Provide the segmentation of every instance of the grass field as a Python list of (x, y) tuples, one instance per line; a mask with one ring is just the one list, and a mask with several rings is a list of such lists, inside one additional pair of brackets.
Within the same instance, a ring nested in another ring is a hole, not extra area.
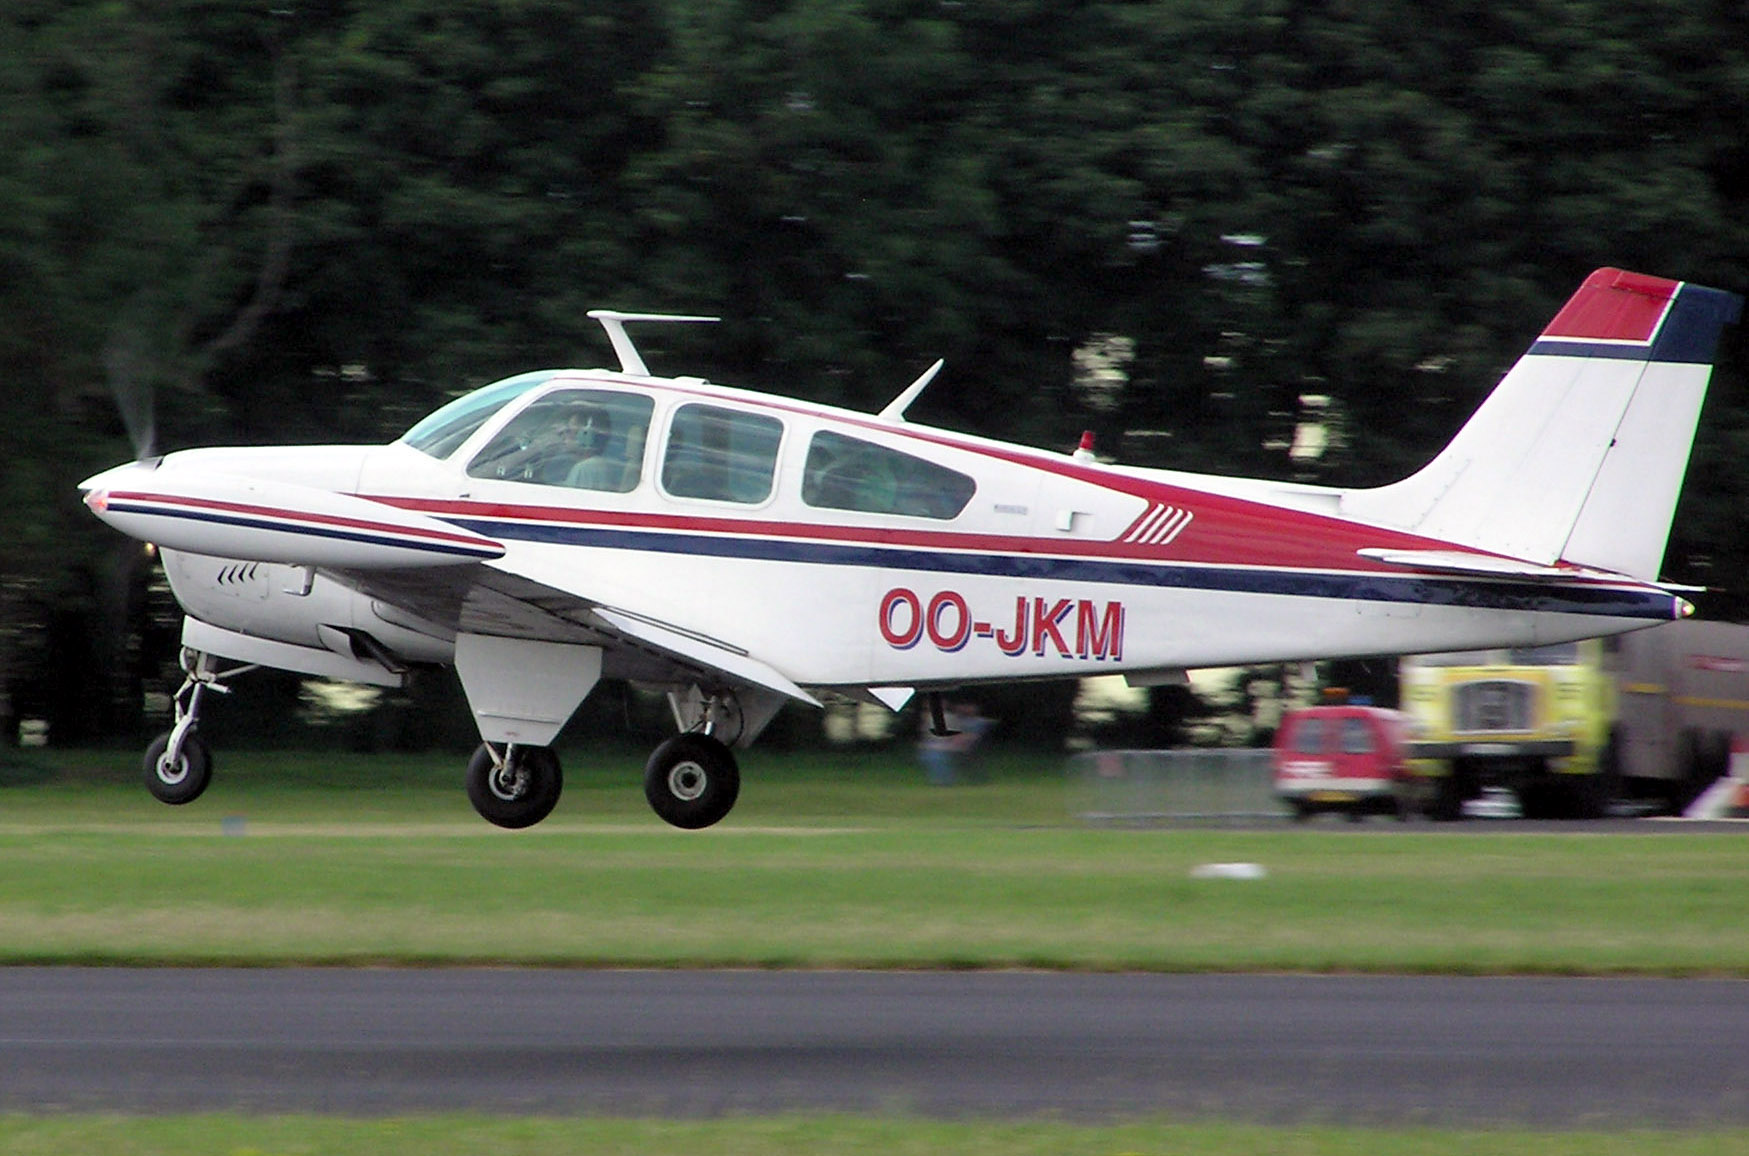
[[(1656, 835), (1529, 833), (1378, 823), (1255, 830), (1090, 828), (1068, 815), (1061, 772), (1022, 765), (993, 767), (990, 782), (945, 790), (921, 785), (910, 768), (876, 760), (807, 767), (749, 758), (741, 807), (717, 829), (686, 833), (665, 827), (643, 807), (635, 759), (593, 775), (573, 773), (557, 813), (534, 830), (504, 833), (475, 818), (446, 759), (231, 755), (207, 797), (183, 809), (158, 805), (134, 781), (130, 755), (43, 755), (0, 792), (0, 963), (505, 964), (564, 966), (943, 967), (1749, 975), (1749, 927), (1741, 917), (1749, 841), (1732, 834)], [(1261, 865), (1262, 879), (1195, 878), (1199, 865), (1237, 861)]]
[(123, 1156), (422, 1156), (478, 1153), (499, 1156), (935, 1156), (1339, 1156), (1721, 1156), (1749, 1151), (1749, 1135), (1741, 1132), (1678, 1133), (1637, 1131), (1540, 1133), (1499, 1130), (1464, 1132), (1423, 1129), (1280, 1128), (1241, 1125), (1153, 1123), (1095, 1126), (1052, 1121), (950, 1122), (805, 1115), (717, 1121), (502, 1119), (456, 1116), (364, 1120), (227, 1116), (156, 1118), (0, 1116), (0, 1153)]
[[(205, 798), (184, 809), (157, 805), (138, 784), (134, 753), (18, 753), (0, 767), (0, 963), (509, 964), (546, 966), (987, 967), (1749, 975), (1749, 927), (1742, 918), (1749, 840), (1735, 835), (1522, 833), (1501, 822), (1462, 829), (1377, 822), (1263, 830), (1090, 828), (1070, 815), (1060, 764), (996, 760), (983, 784), (943, 789), (924, 786), (914, 768), (877, 756), (747, 757), (741, 806), (722, 826), (693, 834), (666, 828), (644, 808), (637, 754), (609, 755), (592, 771), (580, 753), (567, 755), (567, 791), (554, 817), (529, 832), (499, 832), (472, 815), (454, 758), (220, 754), (219, 776)], [(1591, 1134), (1250, 1127), (1164, 1121), (1120, 1126), (818, 1117), (683, 1122), (590, 1120), (0, 1116), (0, 1152), (206, 1153), (858, 1153), (1510, 1153), (1749, 1152), (1749, 1132)], [(1258, 863), (1262, 878), (1197, 878), (1199, 865)]]

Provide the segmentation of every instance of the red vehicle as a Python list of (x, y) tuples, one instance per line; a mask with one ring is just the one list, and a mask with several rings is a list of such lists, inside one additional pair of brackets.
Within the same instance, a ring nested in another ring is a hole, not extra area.
[(1398, 711), (1360, 705), (1329, 705), (1288, 712), (1278, 730), (1273, 757), (1275, 792), (1301, 821), (1320, 811), (1342, 812), (1355, 821), (1370, 813), (1403, 816), (1408, 773), (1405, 755), (1409, 717)]

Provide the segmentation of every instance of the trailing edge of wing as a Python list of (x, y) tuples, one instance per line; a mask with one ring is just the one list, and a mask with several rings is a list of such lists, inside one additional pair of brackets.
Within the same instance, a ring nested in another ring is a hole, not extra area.
[(1543, 580), (1566, 579), (1583, 576), (1581, 572), (1568, 568), (1548, 566), (1501, 557), (1455, 551), (1421, 550), (1404, 550), (1380, 548), (1364, 548), (1357, 551), (1360, 556), (1391, 565), (1456, 574)]
[(822, 706), (819, 700), (769, 665), (743, 652), (697, 634), (681, 630), (629, 611), (598, 605), (591, 612), (617, 632), (695, 662), (721, 671), (736, 678), (816, 707)]

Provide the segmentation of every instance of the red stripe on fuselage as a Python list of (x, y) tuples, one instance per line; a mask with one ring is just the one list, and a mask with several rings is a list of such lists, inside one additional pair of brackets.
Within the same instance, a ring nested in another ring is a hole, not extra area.
[(404, 536), (470, 547), (487, 555), (498, 545), (478, 536), (417, 527), (411, 527), (340, 516), (187, 496), (135, 491), (112, 491), (109, 496), (116, 500), (142, 502), (171, 507), (183, 507), (231, 514), (280, 519), (286, 521)]
[[(1187, 532), (1168, 544), (1114, 540), (1059, 540), (1029, 535), (1003, 535), (914, 528), (871, 527), (727, 517), (376, 495), (371, 500), (440, 517), (487, 521), (524, 522), (675, 533), (744, 536), (955, 552), (1040, 555), (1105, 560), (1405, 575), (1411, 571), (1356, 554), (1362, 548), (1474, 552), (1443, 542), (1216, 495), (1196, 494), (1196, 533)], [(1193, 508), (1189, 492), (1163, 487), (1179, 508)]]

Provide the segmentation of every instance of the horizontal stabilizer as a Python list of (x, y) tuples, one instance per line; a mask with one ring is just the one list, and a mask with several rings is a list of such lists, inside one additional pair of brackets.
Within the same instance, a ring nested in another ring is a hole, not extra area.
[(1488, 555), (1457, 551), (1362, 548), (1356, 553), (1372, 560), (1403, 567), (1447, 573), (1486, 576), (1550, 579), (1575, 577), (1579, 573), (1570, 568), (1547, 566)]

